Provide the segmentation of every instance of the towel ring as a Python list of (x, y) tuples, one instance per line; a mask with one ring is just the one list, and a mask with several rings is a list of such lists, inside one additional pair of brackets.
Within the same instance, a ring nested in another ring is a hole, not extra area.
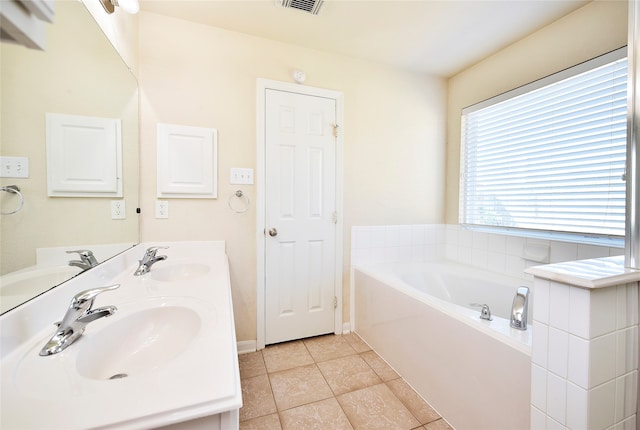
[(20, 201), (16, 209), (12, 211), (6, 212), (0, 212), (0, 215), (9, 215), (14, 214), (21, 210), (24, 204), (24, 198), (22, 194), (20, 192), (20, 187), (16, 185), (11, 185), (7, 186), (4, 186), (0, 187), (0, 191), (8, 192), (9, 193), (13, 194), (17, 194), (20, 200)]
[[(236, 213), (244, 213), (248, 211), (251, 202), (248, 196), (244, 194), (242, 190), (238, 190), (228, 198), (228, 207)], [(231, 203), (234, 201), (234, 197), (240, 200), (242, 206), (238, 208), (236, 203), (236, 207)]]

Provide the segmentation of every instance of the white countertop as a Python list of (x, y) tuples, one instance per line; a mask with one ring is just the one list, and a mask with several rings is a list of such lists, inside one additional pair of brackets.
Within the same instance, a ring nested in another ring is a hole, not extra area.
[[(223, 242), (174, 242), (142, 244), (46, 293), (32, 301), (0, 317), (2, 333), (1, 429), (21, 429), (152, 428), (203, 417), (241, 408), (242, 404), (228, 264)], [(175, 304), (192, 308), (200, 315), (200, 328), (185, 350), (158, 368), (145, 369), (122, 379), (104, 380), (85, 377), (78, 372), (78, 359), (83, 347), (91, 344), (91, 338), (107, 327), (140, 310)], [(55, 330), (53, 323), (61, 319), (73, 295), (82, 290), (116, 284), (122, 284), (119, 289), (103, 293), (97, 297), (95, 307), (114, 305), (119, 309), (113, 316), (89, 323), (82, 337), (63, 351), (48, 357), (38, 356), (39, 351)], [(180, 264), (199, 264), (209, 266), (209, 271), (192, 279), (155, 280), (153, 274)], [(132, 276), (146, 247), (168, 245), (169, 249), (158, 250), (158, 255), (167, 254), (168, 260), (156, 262), (148, 274), (138, 277)]]
[(591, 289), (598, 288), (602, 288), (634, 282), (640, 281), (640, 270), (637, 270), (624, 267), (624, 256), (609, 257), (574, 261), (546, 265), (536, 266), (526, 269), (525, 272), (540, 278)]

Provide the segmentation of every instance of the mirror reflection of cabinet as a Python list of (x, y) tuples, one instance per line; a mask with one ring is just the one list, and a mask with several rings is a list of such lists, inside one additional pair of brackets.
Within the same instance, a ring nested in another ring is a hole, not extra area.
[(46, 113), (46, 143), (48, 195), (59, 197), (122, 197), (122, 162), (121, 123), (120, 119)]
[(2, 30), (0, 39), (35, 49), (44, 49), (46, 44), (46, 27), (47, 23), (53, 22), (55, 5), (53, 0), (4, 0), (0, 9), (0, 24)]
[[(29, 165), (29, 178), (0, 178), (0, 186), (18, 185), (24, 198), (24, 207), (14, 215), (0, 215), (0, 275), (12, 273), (36, 264), (36, 249), (83, 246), (138, 243), (138, 216), (135, 210), (138, 206), (139, 165), (138, 124), (138, 92), (136, 80), (82, 3), (74, 1), (56, 2), (54, 23), (47, 26), (46, 51), (40, 51), (7, 42), (0, 43), (0, 81), (1, 89), (0, 156), (27, 157)], [(47, 191), (46, 112), (72, 115), (119, 119), (121, 126), (122, 152), (122, 197), (49, 197)], [(128, 209), (125, 219), (112, 219), (111, 198), (122, 199)], [(0, 194), (0, 206), (10, 208), (15, 202)]]

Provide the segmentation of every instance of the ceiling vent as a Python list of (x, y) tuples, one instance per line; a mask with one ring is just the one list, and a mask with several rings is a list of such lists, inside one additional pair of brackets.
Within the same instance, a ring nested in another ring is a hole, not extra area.
[(295, 9), (316, 15), (320, 12), (321, 7), (323, 3), (323, 0), (281, 0), (281, 7)]

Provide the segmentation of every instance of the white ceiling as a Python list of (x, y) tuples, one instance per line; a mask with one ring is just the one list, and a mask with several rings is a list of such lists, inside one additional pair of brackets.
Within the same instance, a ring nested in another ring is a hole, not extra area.
[(586, 4), (590, 0), (388, 0), (326, 0), (318, 16), (278, 6), (280, 0), (141, 0), (141, 10), (147, 11), (301, 46), (385, 63), (398, 67), (440, 76), (451, 76), (484, 58)]

